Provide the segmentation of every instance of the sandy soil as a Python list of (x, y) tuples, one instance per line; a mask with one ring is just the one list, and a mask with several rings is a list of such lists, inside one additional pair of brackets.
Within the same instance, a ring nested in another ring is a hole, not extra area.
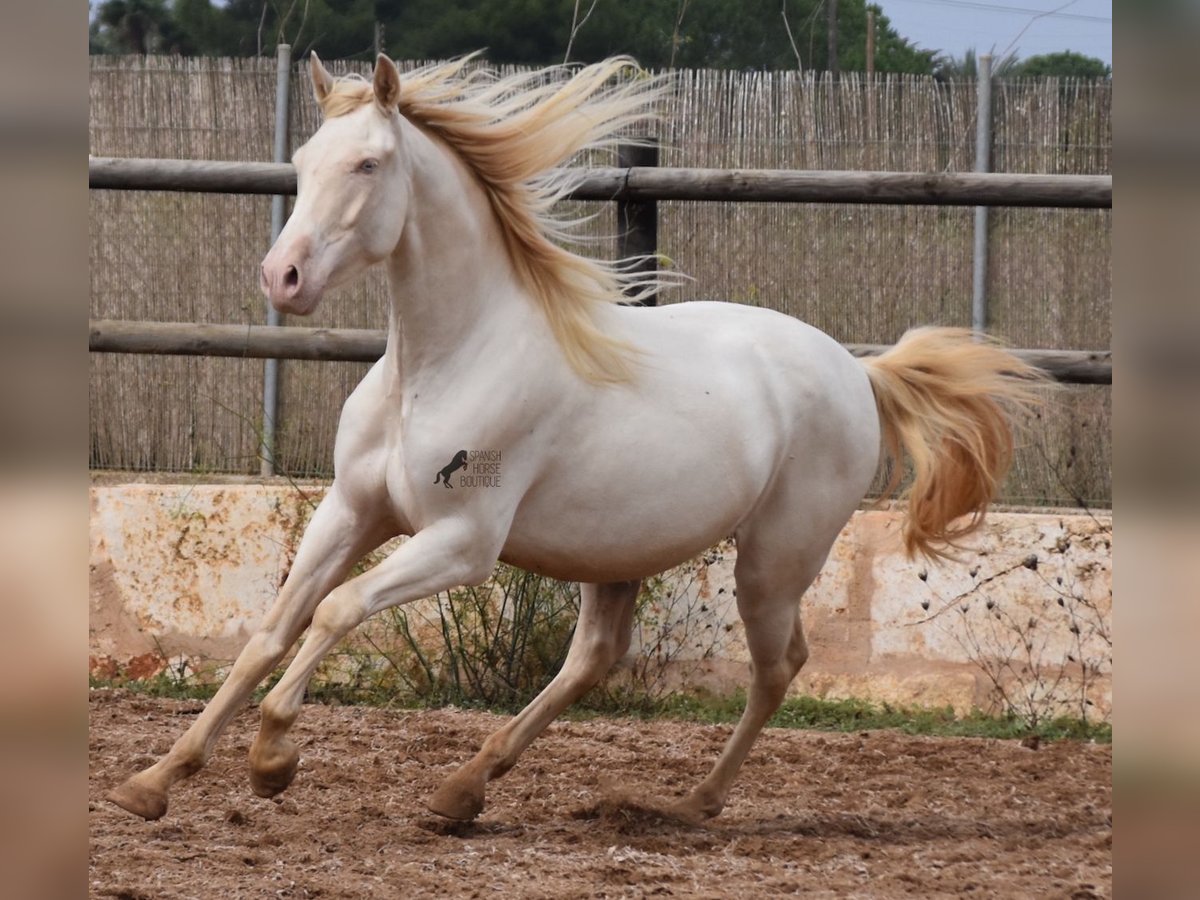
[(304, 757), (295, 784), (274, 801), (255, 798), (248, 789), (246, 755), (257, 719), (252, 710), (236, 718), (207, 770), (175, 788), (167, 817), (147, 824), (101, 799), (106, 789), (161, 754), (201, 708), (201, 703), (153, 700), (117, 691), (92, 691), (90, 707), (90, 883), (92, 897), (151, 898), (352, 897), (760, 897), (799, 893), (807, 897), (1110, 897), (1112, 892), (1111, 747), (1056, 742), (1031, 750), (1014, 741), (910, 737), (889, 731), (844, 735), (769, 729), (759, 740), (722, 815), (701, 827), (687, 827), (652, 813), (655, 799), (678, 796), (703, 776), (729, 731), (729, 727), (616, 720), (555, 723), (507, 777), (490, 786), (488, 808), (474, 825), (449, 824), (424, 810), (423, 800), (503, 719), (488, 714), (453, 710), (422, 712), (307, 706), (295, 730)]

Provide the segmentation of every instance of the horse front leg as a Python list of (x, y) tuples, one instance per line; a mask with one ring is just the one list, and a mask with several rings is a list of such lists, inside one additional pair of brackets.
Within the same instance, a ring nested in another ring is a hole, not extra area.
[(499, 543), (492, 544), (461, 519), (453, 519), (424, 528), (394, 551), (388, 558), (371, 570), (337, 587), (317, 606), (307, 638), (282, 677), (261, 704), (261, 726), (250, 752), (253, 790), (260, 796), (271, 797), (286, 788), (294, 777), (299, 759), (298, 748), (287, 734), (299, 714), (307, 684), (322, 659), (343, 637), (373, 614), (467, 584), (478, 584), (490, 577), (499, 553)]
[(366, 519), (345, 500), (335, 482), (317, 509), (304, 534), (291, 569), (277, 597), (257, 631), (245, 645), (223, 683), (197, 719), (158, 762), (131, 777), (107, 794), (107, 799), (126, 810), (149, 820), (158, 819), (167, 812), (169, 790), (175, 783), (199, 771), (209, 759), (218, 737), (264, 677), (279, 663), (307, 625), (318, 603), (341, 581), (357, 559), (391, 535), (380, 523)]
[(626, 652), (630, 644), (636, 600), (640, 586), (639, 580), (602, 584), (582, 584), (579, 616), (567, 657), (559, 673), (531, 703), (507, 724), (489, 737), (475, 757), (446, 780), (427, 803), (430, 810), (439, 815), (456, 820), (472, 820), (483, 810), (486, 784), (510, 770), (520, 755), (554, 719), (595, 685)]

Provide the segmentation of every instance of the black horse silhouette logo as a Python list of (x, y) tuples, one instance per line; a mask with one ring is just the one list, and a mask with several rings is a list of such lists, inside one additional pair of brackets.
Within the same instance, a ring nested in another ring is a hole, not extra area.
[(447, 489), (453, 489), (449, 478), (455, 471), (466, 468), (468, 455), (467, 450), (460, 450), (455, 455), (449, 464), (440, 470), (435, 480), (435, 485), (442, 482)]

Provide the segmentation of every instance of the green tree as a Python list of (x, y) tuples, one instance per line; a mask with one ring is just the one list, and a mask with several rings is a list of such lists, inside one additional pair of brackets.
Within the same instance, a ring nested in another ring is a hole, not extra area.
[(232, 55), (239, 55), (225, 49), (235, 47), (237, 30), (226, 10), (214, 6), (209, 0), (173, 0), (172, 15), (176, 25), (189, 39), (196, 55), (216, 55), (228, 52)]
[[(618, 53), (631, 54), (648, 68), (681, 67), (756, 69), (827, 69), (825, 0), (594, 0), (469, 0), (231, 0), (219, 6), (207, 0), (104, 0), (96, 18), (124, 24), (107, 26), (119, 40), (101, 32), (93, 35), (92, 51), (126, 52), (167, 51), (236, 56), (269, 53), (280, 39), (293, 45), (297, 57), (316, 47), (327, 58), (371, 59), (376, 21), (384, 25), (386, 50), (396, 58), (419, 59), (445, 58), (484, 48), (491, 62), (540, 65), (562, 61), (569, 44), (572, 62), (590, 62)], [(876, 14), (876, 70), (932, 73), (936, 52), (919, 49), (898, 34), (877, 6), (871, 5)], [(839, 66), (844, 70), (865, 69), (867, 3), (863, 0), (841, 0), (839, 7)], [(129, 18), (132, 5), (146, 14)], [(172, 41), (144, 35), (167, 35), (171, 28)], [(147, 16), (154, 24), (142, 27)]]
[(576, 12), (576, 0), (412, 0), (378, 4), (386, 29), (388, 51), (400, 57), (418, 59), (443, 58), (483, 49), (491, 62), (540, 65), (562, 62), (569, 43), (571, 47), (570, 61), (589, 62), (620, 53), (632, 55), (647, 67), (665, 64), (671, 31), (667, 21), (674, 13), (668, 0), (646, 0), (643, 4), (626, 0), (598, 0), (588, 16), (591, 0), (580, 0), (578, 14), (580, 21), (572, 41), (572, 27)]
[[(272, 52), (278, 43), (291, 43), (294, 56), (302, 56), (315, 47), (327, 58), (369, 58), (373, 47), (375, 15), (375, 4), (369, 0), (231, 0), (222, 8), (216, 8), (207, 0), (190, 0), (186, 5), (193, 20), (204, 24), (208, 40), (198, 52), (208, 55), (246, 56)], [(176, 0), (177, 15), (184, 15), (183, 2)]]
[(231, 0), (219, 6), (208, 0), (106, 0), (98, 5), (89, 32), (90, 52), (133, 53), (161, 52), (191, 55), (245, 56), (272, 52), (279, 41), (292, 44), (298, 56), (317, 46), (329, 58), (370, 58), (373, 52), (376, 5), (372, 0)]
[(1015, 67), (1013, 74), (1019, 77), (1043, 77), (1047, 76), (1091, 79), (1108, 78), (1112, 77), (1112, 67), (1099, 59), (1071, 51), (1039, 55), (1028, 58)]
[(165, 0), (109, 0), (97, 8), (96, 16), (89, 28), (89, 46), (102, 52), (143, 54), (152, 53), (189, 53), (192, 47), (183, 31), (179, 29)]

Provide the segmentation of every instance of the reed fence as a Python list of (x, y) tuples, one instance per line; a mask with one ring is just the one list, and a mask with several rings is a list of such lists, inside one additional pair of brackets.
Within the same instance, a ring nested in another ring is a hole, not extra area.
[[(847, 343), (887, 344), (916, 323), (970, 324), (972, 209), (948, 207), (663, 202), (659, 204), (658, 246), (664, 262), (694, 279), (662, 302), (712, 297), (766, 306), (802, 317)], [(843, 77), (837, 85), (819, 74), (680, 71), (661, 126), (661, 166), (704, 168), (824, 169), (940, 173), (970, 172), (974, 155), (975, 87), (909, 76)], [(92, 318), (256, 325), (266, 320), (254, 273), (269, 243), (269, 199), (264, 196), (93, 191), (91, 197)], [(91, 463), (94, 467), (200, 472), (256, 472), (262, 377), (261, 363), (244, 359), (95, 354), (91, 362)], [(91, 74), (90, 152), (96, 156), (265, 161), (271, 159), (275, 61), (94, 57)], [(989, 293), (993, 330), (1018, 347), (1088, 351), (1111, 346), (1111, 212), (1103, 209), (1006, 209), (993, 211)], [(994, 99), (996, 170), (1010, 173), (1111, 174), (1111, 85), (1106, 82), (998, 82)], [(1022, 450), (1004, 498), (1015, 503), (1062, 505), (1111, 503), (1111, 396), (1105, 387), (1072, 387)], [(363, 363), (284, 362), (276, 462), (279, 470), (298, 476), (328, 475), (338, 409), (367, 367)], [(326, 300), (310, 325), (323, 328), (381, 329), (387, 312), (385, 286), (379, 274)], [(296, 69), (290, 115), (293, 150), (318, 126), (305, 79)], [(589, 237), (617, 231), (611, 204), (576, 200), (579, 210), (596, 214)], [(600, 256), (614, 252), (612, 241), (597, 241), (591, 249)], [(616, 160), (592, 157), (587, 164), (613, 166)]]

